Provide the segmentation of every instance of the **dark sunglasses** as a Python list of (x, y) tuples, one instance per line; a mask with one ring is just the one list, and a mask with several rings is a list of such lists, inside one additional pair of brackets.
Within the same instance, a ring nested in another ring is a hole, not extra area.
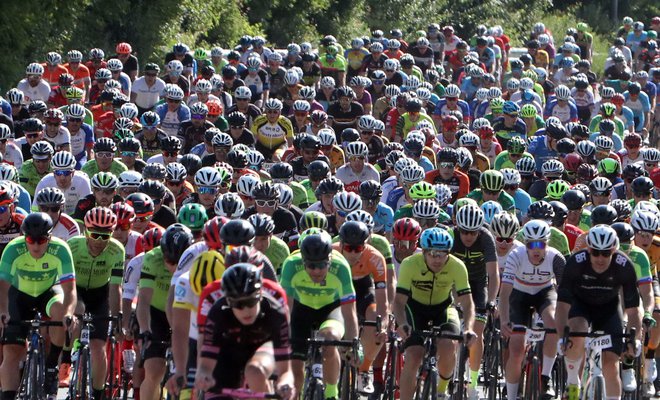
[(83, 121), (83, 119), (79, 118), (68, 118), (67, 121), (71, 123), (73, 122), (74, 123), (79, 123)]
[(50, 236), (37, 237), (27, 236), (25, 238), (27, 244), (34, 245), (42, 245), (48, 242), (50, 238)]
[(75, 172), (71, 170), (55, 170), (54, 173), (55, 176), (69, 176), (73, 174)]
[(43, 212), (54, 212), (52, 213), (58, 212), (61, 210), (61, 206), (57, 205), (53, 206), (39, 206), (40, 211)]
[(304, 264), (305, 268), (313, 270), (320, 269), (325, 269), (329, 267), (330, 263), (330, 261), (321, 261), (317, 262), (305, 262)]
[(227, 298), (227, 303), (231, 308), (242, 309), (255, 307), (261, 300), (261, 296), (254, 296), (247, 298), (235, 299)]
[(439, 168), (446, 168), (451, 169), (455, 168), (455, 163), (449, 162), (442, 162), (438, 164), (439, 166)]
[(493, 195), (493, 196), (497, 195), (502, 191), (495, 191), (484, 189), (482, 189), (482, 190), (484, 194)]
[(496, 237), (496, 241), (500, 243), (512, 243), (514, 240), (514, 238), (508, 238), (500, 237)]
[(359, 245), (357, 245), (343, 244), (342, 249), (343, 247), (343, 251), (351, 253), (359, 253), (363, 252), (365, 248), (365, 244)]
[(197, 190), (199, 194), (214, 194), (217, 192), (218, 188), (214, 187), (204, 186), (199, 186)]
[(128, 157), (135, 157), (137, 156), (137, 152), (129, 151), (122, 151), (121, 154), (121, 156)]
[(25, 135), (27, 139), (28, 138), (30, 139), (32, 138), (36, 138), (41, 134), (37, 133), (29, 133)]
[(177, 151), (171, 152), (173, 151), (163, 151), (163, 153), (162, 153), (164, 157), (174, 157), (178, 156), (178, 152)]
[(132, 225), (131, 222), (126, 222), (119, 224), (118, 222), (117, 227), (117, 228), (121, 230), (126, 231), (130, 230)]
[(463, 228), (459, 229), (460, 234), (472, 236), (475, 236), (479, 234), (481, 232), (478, 230), (473, 231), (462, 229)]
[(610, 257), (613, 253), (614, 252), (610, 249), (611, 250), (603, 250), (591, 249), (591, 256), (596, 257)]

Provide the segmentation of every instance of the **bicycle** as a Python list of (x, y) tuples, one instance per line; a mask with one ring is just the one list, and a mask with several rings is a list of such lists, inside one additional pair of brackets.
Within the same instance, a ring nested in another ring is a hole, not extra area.
[[(21, 378), (17, 392), (17, 399), (22, 400), (40, 400), (46, 398), (45, 387), (45, 376), (46, 372), (45, 361), (45, 341), (43, 337), (40, 333), (40, 329), (46, 327), (63, 326), (63, 322), (55, 321), (42, 320), (42, 314), (37, 312), (33, 320), (17, 321), (9, 321), (9, 325), (28, 326), (29, 328), (27, 353)], [(68, 333), (66, 335), (66, 344), (68, 347), (70, 339)]]
[[(437, 389), (439, 378), (439, 374), (437, 366), (435, 343), (435, 339), (445, 339), (456, 340), (463, 342), (463, 335), (456, 335), (444, 332), (440, 327), (431, 327), (430, 330), (424, 330), (417, 332), (424, 340), (424, 357), (418, 371), (414, 399), (419, 400), (435, 399), (437, 396)], [(452, 390), (454, 399), (462, 399), (466, 395), (464, 385), (460, 384), (453, 387), (463, 386), (463, 391), (456, 392)], [(465, 364), (467, 361), (467, 357), (464, 358), (462, 352), (460, 358), (463, 362), (463, 377), (465, 374)], [(467, 352), (467, 347), (464, 351)]]
[(389, 324), (387, 344), (387, 354), (385, 364), (384, 388), (381, 400), (394, 400), (398, 395), (399, 384), (398, 384), (401, 371), (401, 367), (403, 362), (402, 347), (402, 340), (396, 332), (394, 315), (390, 314), (389, 317)]
[(121, 349), (122, 345), (116, 338), (116, 327), (121, 327), (122, 317), (121, 314), (111, 319), (108, 334), (108, 339), (106, 349), (108, 364), (106, 386), (106, 396), (110, 399), (117, 399), (126, 400), (132, 385), (132, 374), (133, 364), (135, 360), (134, 354), (132, 359), (126, 359)]
[[(373, 321), (366, 320), (360, 321), (359, 333), (358, 337), (362, 339), (363, 329), (366, 326), (371, 326), (375, 327), (375, 332), (377, 333), (381, 331), (382, 325), (382, 319), (380, 315), (377, 315), (375, 320)], [(357, 379), (359, 379), (359, 375), (357, 369), (354, 375), (351, 375), (350, 379), (345, 380), (342, 375), (340, 377), (340, 381), (343, 385), (352, 386), (350, 385), (356, 386)], [(346, 391), (350, 391), (352, 389), (349, 387), (341, 387)], [(378, 342), (377, 345), (381, 345)]]
[(535, 324), (533, 328), (528, 328), (525, 330), (526, 354), (524, 365), (522, 378), (523, 382), (523, 397), (527, 399), (536, 400), (542, 399), (541, 392), (542, 386), (541, 373), (542, 375), (543, 344), (546, 334), (551, 333), (556, 333), (556, 329), (543, 328), (541, 324)]
[(484, 345), (483, 368), (483, 378), (487, 400), (494, 400), (502, 398), (503, 392), (502, 387), (500, 383), (504, 375), (503, 365), (501, 332), (497, 325), (494, 313), (494, 309), (489, 308), (487, 323), (484, 332)]
[(586, 345), (587, 351), (586, 357), (587, 359), (584, 366), (582, 381), (586, 383), (583, 388), (580, 398), (587, 400), (605, 399), (605, 380), (602, 371), (602, 350), (612, 347), (612, 338), (626, 338), (629, 344), (635, 340), (636, 331), (633, 327), (628, 334), (614, 335), (605, 335), (603, 331), (589, 332), (570, 332), (570, 327), (565, 327), (564, 332), (563, 340), (566, 345), (570, 345), (570, 337), (583, 337), (588, 338)]
[(72, 361), (73, 361), (71, 382), (69, 386), (69, 400), (93, 400), (92, 376), (91, 351), (89, 347), (90, 343), (90, 335), (94, 328), (92, 323), (94, 319), (91, 314), (86, 313), (80, 316), (83, 324), (81, 328), (79, 340), (80, 346), (77, 352), (73, 354)]
[[(346, 347), (351, 348), (353, 357), (357, 359), (359, 346), (359, 339), (349, 340), (336, 340), (318, 339), (318, 331), (312, 332), (312, 338), (308, 339), (309, 347), (307, 361), (305, 367), (305, 379), (302, 394), (304, 400), (325, 400), (323, 377), (323, 358), (321, 352), (321, 347), (326, 346)], [(343, 400), (357, 400), (356, 382), (357, 370), (350, 362), (343, 361), (340, 376), (340, 398)]]

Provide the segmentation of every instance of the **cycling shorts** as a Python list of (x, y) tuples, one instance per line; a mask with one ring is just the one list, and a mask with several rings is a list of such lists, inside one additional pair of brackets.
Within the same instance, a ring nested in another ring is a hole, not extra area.
[(108, 335), (109, 321), (107, 317), (109, 316), (109, 285), (107, 284), (99, 288), (89, 289), (77, 288), (77, 295), (78, 301), (83, 303), (85, 308), (85, 313), (90, 313), (94, 318), (92, 322), (93, 328), (90, 333), (90, 339), (106, 340)]
[(482, 280), (470, 280), (469, 285), (471, 290), (471, 294), (473, 301), (475, 309), (475, 320), (485, 323), (487, 318), (487, 311), (488, 287), (487, 278)]
[(540, 315), (549, 305), (556, 304), (557, 298), (557, 293), (553, 287), (548, 287), (533, 295), (514, 289), (513, 289), (509, 298), (509, 318), (514, 328), (523, 328), (529, 326), (530, 320), (534, 311)]
[(375, 291), (373, 281), (369, 275), (353, 281), (356, 294), (356, 306), (358, 318), (359, 321), (364, 321), (366, 318), (366, 310), (376, 306)]
[(212, 399), (222, 399), (231, 400), (231, 398), (219, 394), (222, 389), (237, 389), (243, 387), (243, 375), (245, 367), (256, 354), (265, 355), (269, 355), (274, 358), (274, 352), (272, 342), (269, 341), (258, 346), (252, 345), (243, 345), (239, 344), (230, 346), (223, 347), (217, 357), (217, 363), (213, 372), (213, 376), (215, 380), (215, 385), (210, 391), (206, 393), (205, 400)]
[(623, 321), (621, 311), (617, 300), (611, 305), (591, 305), (585, 304), (577, 300), (573, 300), (568, 316), (569, 320), (573, 318), (582, 318), (586, 319), (591, 328), (590, 331), (603, 331), (605, 335), (612, 335), (612, 347), (607, 349), (603, 349), (603, 351), (609, 351), (619, 355), (623, 352), (623, 338), (621, 337), (623, 330)]
[(292, 351), (292, 359), (306, 360), (309, 347), (307, 340), (311, 337), (311, 333), (315, 330), (320, 330), (327, 327), (332, 327), (339, 330), (340, 337), (343, 337), (344, 331), (344, 322), (339, 303), (337, 302), (330, 304), (319, 309), (314, 309), (306, 306), (294, 300), (294, 303), (291, 312), (291, 320), (290, 324)]
[(150, 329), (152, 336), (150, 341), (147, 345), (147, 347), (144, 351), (144, 360), (147, 360), (151, 358), (160, 358), (165, 359), (168, 347), (169, 347), (171, 338), (170, 330), (170, 326), (166, 316), (166, 313), (150, 306)]
[[(10, 321), (21, 321), (34, 319), (36, 313), (40, 312), (43, 318), (50, 316), (50, 308), (56, 302), (62, 303), (63, 299), (63, 294), (61, 286), (57, 285), (52, 287), (36, 297), (26, 294), (11, 286), (8, 292), (8, 301)], [(4, 332), (3, 343), (8, 344), (25, 345), (25, 341), (29, 333), (30, 328), (26, 326), (10, 325), (5, 328)]]
[(437, 305), (429, 306), (419, 303), (409, 298), (406, 307), (406, 312), (408, 323), (412, 328), (412, 333), (404, 343), (404, 347), (415, 346), (423, 346), (424, 339), (419, 333), (419, 331), (428, 330), (431, 326), (436, 327), (440, 327), (443, 332), (456, 335), (461, 334), (460, 319), (457, 310), (451, 306), (451, 299)]

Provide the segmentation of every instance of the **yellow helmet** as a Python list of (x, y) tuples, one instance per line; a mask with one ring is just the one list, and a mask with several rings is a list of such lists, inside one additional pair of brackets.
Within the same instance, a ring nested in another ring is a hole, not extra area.
[(203, 253), (195, 259), (190, 270), (190, 285), (192, 290), (196, 295), (200, 295), (205, 286), (210, 283), (221, 278), (225, 270), (225, 264), (223, 255), (216, 251), (211, 250)]

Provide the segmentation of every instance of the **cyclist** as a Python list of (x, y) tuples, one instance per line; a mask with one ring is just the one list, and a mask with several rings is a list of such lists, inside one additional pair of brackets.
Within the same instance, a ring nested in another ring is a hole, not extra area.
[[(286, 400), (293, 396), (294, 376), (292, 372), (291, 349), (289, 342), (289, 330), (288, 309), (267, 291), (262, 288), (263, 282), (261, 272), (252, 264), (240, 263), (232, 266), (222, 278), (222, 289), (224, 294), (208, 312), (204, 329), (204, 342), (197, 365), (196, 388), (214, 393), (215, 389), (240, 387), (241, 371), (251, 390), (265, 392), (270, 390), (269, 377), (275, 372), (278, 377), (275, 386), (276, 392)], [(233, 333), (227, 336), (228, 331)]]
[(166, 102), (155, 107), (154, 112), (159, 116), (161, 123), (160, 128), (169, 136), (176, 136), (182, 124), (191, 119), (191, 115), (190, 108), (185, 104), (183, 102), (185, 96), (184, 91), (178, 86), (174, 85), (166, 86), (165, 93)]
[[(43, 177), (36, 186), (35, 193), (39, 193), (42, 189), (49, 188), (57, 188), (63, 192), (65, 197), (64, 210), (66, 214), (73, 214), (79, 201), (92, 193), (89, 179), (86, 174), (75, 170), (76, 161), (73, 155), (67, 151), (60, 151), (53, 156), (51, 160), (51, 169), (54, 171)], [(37, 208), (36, 195), (31, 207)]]
[(111, 173), (102, 172), (93, 176), (90, 182), (91, 183), (92, 193), (84, 197), (79, 200), (72, 215), (72, 216), (82, 227), (84, 218), (88, 211), (97, 206), (105, 207), (109, 207), (114, 203), (124, 201), (117, 193), (118, 179)]
[[(553, 248), (547, 248), (551, 232), (550, 227), (546, 222), (539, 220), (531, 220), (522, 227), (522, 235), (524, 246), (519, 246), (508, 254), (503, 272), (499, 306), (500, 312), (500, 323), (503, 335), (509, 338), (509, 355), (505, 368), (507, 391), (509, 397), (516, 397), (524, 354), (525, 339), (524, 332), (529, 326), (531, 307), (542, 318), (544, 329), (555, 329), (555, 319), (556, 297), (555, 282), (561, 282), (561, 278), (566, 262), (562, 254)], [(541, 376), (542, 382), (541, 393), (543, 398), (554, 398), (555, 395), (550, 383), (550, 377), (555, 361), (558, 337), (556, 333), (546, 333), (543, 344), (543, 356)]]
[[(638, 312), (640, 299), (634, 267), (629, 259), (617, 249), (619, 242), (615, 230), (605, 225), (596, 225), (589, 230), (587, 238), (587, 249), (579, 251), (568, 258), (562, 279), (558, 288), (558, 300), (555, 318), (558, 332), (563, 332), (566, 325), (573, 332), (586, 332), (591, 324), (591, 331), (601, 330), (612, 337), (612, 346), (603, 350), (602, 365), (607, 397), (618, 398), (621, 393), (621, 382), (618, 369), (619, 358), (624, 347), (620, 334), (624, 331), (619, 302), (619, 291), (623, 292), (623, 307), (628, 320), (627, 329), (636, 328), (638, 333), (630, 356), (637, 356), (636, 351), (641, 351), (641, 317)], [(578, 398), (580, 386), (579, 373), (585, 350), (583, 337), (571, 337), (572, 346), (564, 345), (564, 350), (567, 374), (568, 398), (572, 400)]]
[[(292, 369), (295, 381), (296, 392), (300, 393), (303, 383), (304, 361), (307, 356), (307, 341), (312, 329), (319, 329), (320, 337), (331, 340), (347, 339), (352, 340), (358, 338), (358, 329), (355, 291), (351, 277), (351, 267), (342, 255), (332, 249), (332, 239), (328, 233), (318, 230), (314, 234), (308, 231), (299, 244), (300, 252), (290, 255), (283, 264), (280, 282), (287, 295), (291, 318)], [(325, 398), (337, 398), (338, 388), (340, 360), (337, 347), (327, 346), (322, 349), (324, 357), (323, 365), (325, 388)]]
[(15, 202), (16, 199), (8, 181), (4, 183), (0, 184), (0, 252), (3, 251), (9, 242), (20, 235), (20, 231), (21, 225), (26, 215), (17, 212)]
[(517, 218), (510, 213), (506, 212), (499, 212), (493, 216), (490, 225), (490, 230), (495, 240), (498, 260), (498, 265), (501, 275), (506, 264), (506, 260), (511, 251), (515, 249), (525, 247), (516, 237), (520, 229), (520, 225)]
[(445, 147), (437, 153), (437, 169), (426, 173), (424, 180), (433, 184), (445, 184), (449, 186), (452, 192), (452, 202), (459, 198), (465, 197), (468, 193), (470, 188), (468, 176), (464, 173), (456, 169), (456, 165), (458, 161), (457, 151), (449, 147)]
[(275, 269), (279, 273), (285, 259), (291, 254), (288, 246), (283, 240), (278, 237), (273, 235), (275, 229), (275, 225), (272, 218), (265, 214), (253, 214), (247, 220), (254, 226), (255, 232), (253, 247), (264, 254), (268, 258)]
[(392, 233), (392, 242), (391, 247), (392, 255), (392, 259), (395, 269), (394, 274), (398, 276), (401, 263), (408, 257), (421, 251), (418, 246), (418, 240), (422, 232), (422, 230), (418, 222), (411, 218), (401, 218), (394, 223)]
[(487, 170), (482, 173), (480, 177), (480, 189), (476, 189), (468, 193), (467, 197), (473, 199), (480, 205), (488, 201), (493, 201), (497, 202), (501, 205), (503, 210), (511, 212), (515, 211), (515, 204), (514, 199), (504, 190), (504, 176), (500, 171), (494, 170)]
[(475, 308), (474, 332), (477, 336), (470, 349), (470, 381), (469, 396), (475, 399), (480, 364), (483, 353), (483, 332), (485, 327), (487, 308), (493, 307), (499, 288), (499, 273), (495, 241), (491, 233), (485, 225), (484, 213), (479, 206), (468, 204), (460, 208), (454, 207), (454, 213), (456, 226), (452, 231), (454, 238), (451, 249), (451, 253), (465, 264), (467, 269), (472, 301)]
[(159, 127), (161, 119), (158, 114), (152, 111), (147, 111), (140, 117), (140, 122), (142, 126), (141, 130), (137, 132), (135, 137), (140, 143), (144, 153), (143, 158), (148, 159), (153, 156), (160, 153), (162, 149), (161, 144), (162, 140), (168, 135)]
[(142, 234), (141, 234), (131, 228), (136, 218), (135, 212), (132, 206), (126, 203), (118, 203), (120, 202), (112, 204), (110, 208), (117, 217), (117, 224), (113, 232), (113, 238), (121, 243), (125, 250), (125, 265), (138, 254), (143, 253), (143, 243)]
[(56, 237), (66, 240), (76, 236), (80, 235), (80, 230), (75, 220), (66, 213), (63, 212), (65, 203), (65, 195), (59, 188), (53, 187), (47, 187), (37, 192), (35, 198), (35, 203), (39, 211), (48, 214), (54, 222), (52, 234)]
[(290, 121), (285, 116), (281, 115), (283, 106), (282, 101), (272, 98), (267, 100), (264, 105), (265, 113), (256, 118), (252, 125), (252, 130), (255, 136), (257, 142), (256, 149), (261, 152), (267, 161), (278, 161), (285, 149), (293, 144), (293, 127)]
[(361, 183), (359, 187), (359, 194), (362, 201), (362, 209), (372, 216), (374, 224), (374, 232), (381, 235), (390, 236), (392, 230), (394, 213), (390, 207), (380, 201), (383, 195), (382, 187), (378, 181), (368, 180)]
[(165, 90), (165, 82), (157, 76), (160, 72), (160, 67), (154, 63), (146, 63), (142, 76), (134, 80), (132, 87), (130, 98), (132, 103), (133, 103), (138, 107), (139, 115), (142, 116), (146, 112), (150, 110), (158, 103), (160, 94)]
[[(0, 371), (2, 382), (2, 397), (13, 400), (16, 396), (20, 381), (19, 364), (25, 352), (25, 340), (28, 334), (27, 327), (7, 324), (11, 320), (18, 321), (33, 318), (33, 312), (35, 308), (55, 321), (62, 320), (65, 327), (50, 327), (49, 334), (51, 343), (49, 352), (45, 357), (45, 391), (48, 396), (56, 396), (58, 384), (58, 374), (57, 365), (65, 339), (64, 329), (70, 328), (77, 300), (75, 276), (71, 251), (64, 240), (52, 236), (53, 222), (47, 214), (39, 212), (33, 212), (24, 220), (20, 230), (24, 236), (18, 237), (11, 242), (3, 252), (0, 262), (0, 323), (4, 331), (3, 362)], [(26, 280), (18, 276), (33, 273), (39, 271), (34, 280)]]
[(86, 109), (82, 105), (73, 103), (66, 108), (66, 127), (69, 131), (71, 136), (71, 151), (77, 159), (76, 169), (81, 169), (84, 164), (92, 158), (92, 151), (94, 143), (94, 135), (92, 126), (83, 121), (86, 116)]
[[(475, 334), (472, 330), (474, 322), (474, 309), (468, 281), (468, 272), (462, 261), (450, 253), (453, 246), (453, 238), (445, 229), (435, 227), (425, 230), (420, 237), (420, 245), (422, 252), (407, 257), (401, 264), (392, 311), (399, 325), (398, 332), (405, 341), (405, 361), (400, 378), (400, 399), (411, 400), (414, 394), (415, 376), (423, 357), (423, 339), (417, 332), (426, 328), (430, 323), (441, 328), (444, 332), (457, 335), (461, 333), (461, 322), (456, 311), (452, 306), (451, 288), (455, 288), (458, 302), (463, 312), (463, 329), (466, 345), (470, 345)], [(439, 338), (436, 342), (439, 376), (438, 393), (440, 398), (446, 398), (446, 390), (455, 365), (456, 346), (451, 340)]]
[(82, 171), (86, 173), (89, 177), (92, 177), (99, 172), (111, 172), (116, 176), (129, 169), (122, 162), (114, 158), (117, 148), (115, 142), (109, 138), (100, 138), (96, 140), (93, 148), (94, 152), (94, 159), (89, 161), (83, 166)]
[(29, 150), (31, 157), (24, 162), (20, 170), (19, 177), (19, 182), (28, 192), (30, 196), (34, 196), (37, 186), (41, 179), (51, 172), (51, 160), (54, 153), (52, 145), (46, 141), (38, 141), (31, 146)]
[(247, 208), (242, 218), (247, 218), (252, 215), (258, 213), (262, 213), (271, 216), (275, 225), (274, 234), (283, 240), (288, 243), (290, 238), (294, 237), (297, 233), (297, 222), (292, 212), (280, 205), (280, 188), (271, 182), (265, 182), (255, 185), (252, 191), (252, 196), (255, 200), (255, 206)]
[(360, 141), (348, 143), (345, 150), (348, 162), (338, 169), (335, 176), (344, 183), (345, 190), (358, 193), (360, 183), (369, 180), (379, 181), (379, 174), (375, 167), (367, 161), (368, 153), (368, 148), (366, 144)]
[(139, 338), (143, 347), (144, 358), (145, 376), (140, 388), (140, 398), (144, 400), (156, 400), (159, 396), (158, 387), (163, 378), (166, 371), (165, 354), (170, 341), (169, 331), (170, 327), (166, 314), (171, 314), (171, 302), (168, 303), (168, 293), (173, 272), (176, 270), (178, 261), (184, 250), (192, 244), (193, 236), (189, 229), (181, 224), (176, 223), (168, 227), (161, 239), (159, 246), (145, 254), (139, 282), (138, 300), (136, 313), (140, 329)]

